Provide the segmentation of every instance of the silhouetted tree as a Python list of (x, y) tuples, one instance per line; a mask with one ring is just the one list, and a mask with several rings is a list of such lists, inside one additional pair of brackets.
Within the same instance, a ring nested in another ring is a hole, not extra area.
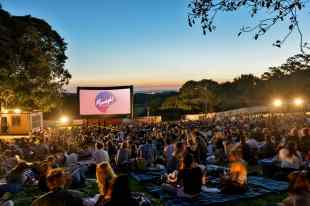
[(282, 64), (281, 66), (269, 68), (269, 72), (265, 72), (262, 76), (262, 80), (264, 80), (266, 84), (268, 84), (269, 89), (269, 93), (289, 97), (292, 95), (300, 95), (305, 96), (309, 95), (310, 81), (310, 55), (304, 54), (299, 54), (294, 56), (287, 59), (286, 63)]
[(67, 58), (65, 54), (66, 44), (61, 36), (55, 31), (51, 27), (48, 23), (41, 19), (29, 16), (13, 16), (0, 8), (0, 90), (10, 90), (14, 95), (14, 102), (23, 107), (34, 109), (39, 109), (47, 111), (56, 106), (59, 101), (63, 91), (63, 86), (67, 84), (72, 75), (63, 67)]
[(260, 78), (251, 74), (243, 74), (230, 82), (218, 83), (212, 80), (190, 81), (186, 82), (181, 88), (178, 95), (172, 97), (166, 100), (162, 105), (163, 108), (168, 109), (176, 108), (184, 110), (188, 112), (205, 112), (204, 103), (207, 103), (208, 107), (208, 111), (219, 111), (251, 106), (266, 105), (270, 100), (270, 99), (278, 96), (282, 96), (288, 99), (294, 96), (301, 96), (310, 99), (309, 89), (310, 87), (310, 55), (303, 54), (299, 54), (287, 59), (286, 63), (282, 64), (281, 66), (269, 68), (269, 71), (264, 73)]
[(230, 12), (239, 12), (242, 10), (248, 10), (251, 17), (255, 16), (263, 13), (266, 18), (259, 21), (256, 25), (248, 26), (243, 26), (238, 34), (238, 36), (245, 32), (254, 32), (254, 39), (256, 40), (267, 32), (273, 27), (281, 22), (287, 23), (288, 31), (284, 37), (275, 41), (273, 45), (279, 47), (280, 47), (292, 33), (295, 29), (298, 32), (300, 39), (299, 47), (303, 54), (305, 48), (309, 48), (309, 44), (304, 41), (298, 18), (298, 14), (303, 10), (308, 2), (301, 0), (226, 0), (190, 0), (188, 18), (188, 23), (190, 27), (197, 22), (201, 24), (202, 30), (204, 35), (208, 32), (213, 32), (216, 28), (215, 21), (216, 17), (219, 13)]

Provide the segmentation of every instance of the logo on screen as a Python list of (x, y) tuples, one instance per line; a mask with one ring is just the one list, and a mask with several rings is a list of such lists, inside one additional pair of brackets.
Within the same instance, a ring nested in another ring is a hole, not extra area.
[(111, 105), (116, 101), (116, 99), (111, 92), (107, 91), (102, 91), (98, 93), (96, 97), (95, 104), (96, 108), (101, 112), (106, 112), (106, 111), (110, 106)]

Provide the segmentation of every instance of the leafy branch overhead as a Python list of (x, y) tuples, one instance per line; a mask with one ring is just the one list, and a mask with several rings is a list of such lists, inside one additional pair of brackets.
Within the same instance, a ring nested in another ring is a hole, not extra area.
[(299, 36), (299, 46), (302, 53), (304, 53), (306, 49), (310, 49), (310, 45), (304, 40), (302, 31), (299, 22), (298, 15), (305, 8), (307, 1), (297, 0), (191, 0), (188, 6), (189, 10), (188, 17), (188, 23), (191, 28), (198, 20), (200, 24), (204, 35), (208, 32), (212, 32), (216, 30), (215, 19), (219, 12), (239, 12), (243, 9), (249, 10), (251, 17), (256, 16), (259, 12), (267, 14), (267, 18), (259, 20), (254, 26), (243, 26), (238, 34), (238, 36), (245, 32), (253, 32), (255, 41), (262, 36), (278, 23), (283, 22), (288, 24), (288, 30), (284, 37), (274, 42), (273, 45), (277, 47), (281, 47), (295, 29)]

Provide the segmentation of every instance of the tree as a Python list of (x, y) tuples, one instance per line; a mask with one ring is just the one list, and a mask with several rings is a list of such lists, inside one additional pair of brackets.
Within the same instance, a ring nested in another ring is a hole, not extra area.
[(251, 101), (256, 101), (255, 94), (256, 96), (256, 89), (259, 81), (260, 81), (258, 77), (257, 77), (252, 74), (243, 74), (239, 77), (234, 79), (233, 83), (233, 87), (235, 87), (236, 92), (234, 93), (239, 94), (240, 102), (245, 106), (251, 105)]
[(205, 105), (207, 102), (208, 108), (208, 112), (213, 111), (220, 111), (245, 107), (264, 105), (268, 104), (271, 98), (282, 96), (283, 98), (290, 99), (294, 96), (300, 96), (307, 99), (310, 99), (309, 89), (310, 87), (310, 55), (304, 54), (299, 54), (287, 59), (286, 63), (276, 67), (270, 67), (268, 72), (265, 72), (260, 78), (252, 74), (243, 74), (236, 78), (230, 82), (218, 83), (212, 80), (205, 79), (200, 81), (189, 81), (184, 84), (177, 95), (166, 99), (162, 105), (162, 109), (180, 109), (189, 113), (205, 112)]
[(8, 89), (4, 89), (0, 91), (0, 109), (2, 108), (2, 104), (4, 108), (8, 108), (10, 104), (11, 105), (15, 103), (13, 102), (15, 98), (14, 97), (14, 92), (12, 90)]
[(287, 59), (286, 63), (282, 64), (281, 66), (269, 68), (269, 72), (265, 72), (262, 76), (262, 80), (264, 80), (266, 84), (268, 84), (270, 94), (277, 94), (283, 96), (289, 97), (293, 94), (306, 96), (309, 95), (308, 91), (310, 87), (310, 55), (304, 54), (299, 54), (294, 56)]
[(196, 22), (200, 22), (204, 36), (208, 32), (212, 32), (216, 30), (215, 20), (217, 15), (222, 12), (239, 12), (243, 9), (248, 10), (252, 18), (253, 17), (260, 13), (267, 14), (267, 18), (260, 20), (255, 26), (243, 26), (238, 34), (238, 36), (245, 32), (254, 32), (254, 39), (256, 40), (267, 32), (273, 27), (281, 22), (287, 23), (288, 31), (284, 37), (274, 42), (273, 46), (280, 47), (292, 33), (295, 29), (298, 32), (300, 41), (299, 44), (301, 52), (304, 53), (306, 48), (310, 48), (308, 43), (304, 41), (302, 31), (298, 19), (298, 15), (305, 7), (308, 2), (301, 0), (227, 0), (190, 0), (188, 18), (188, 23), (190, 27)]
[(209, 112), (213, 111), (215, 106), (217, 103), (217, 97), (215, 93), (218, 86), (217, 82), (210, 80), (204, 79), (200, 81), (189, 81), (184, 84), (180, 89), (179, 95), (168, 98), (162, 105), (162, 108), (167, 109), (171, 108), (176, 109), (180, 109), (189, 112)]
[(48, 23), (41, 19), (29, 16), (13, 16), (0, 8), (0, 90), (10, 90), (14, 95), (14, 102), (19, 106), (29, 109), (39, 109), (44, 111), (48, 111), (52, 108), (57, 106), (61, 99), (63, 91), (63, 86), (69, 83), (71, 76), (69, 72), (64, 67), (66, 59), (65, 51), (67, 47), (62, 37), (55, 31), (51, 27)]

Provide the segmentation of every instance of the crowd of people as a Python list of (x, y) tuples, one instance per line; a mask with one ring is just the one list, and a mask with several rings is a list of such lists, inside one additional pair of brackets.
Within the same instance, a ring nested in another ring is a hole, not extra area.
[[(242, 116), (216, 118), (198, 121), (184, 121), (156, 123), (128, 123), (109, 127), (97, 126), (81, 126), (66, 128), (47, 128), (34, 134), (29, 138), (24, 138), (7, 141), (0, 141), (0, 174), (2, 178), (0, 188), (1, 206), (15, 204), (7, 198), (7, 194), (18, 193), (28, 186), (37, 187), (46, 194), (33, 201), (32, 206), (58, 206), (83, 205), (87, 206), (142, 205), (153, 205), (148, 197), (143, 194), (130, 191), (128, 172), (156, 167), (163, 169), (165, 173), (161, 187), (163, 191), (180, 197), (193, 198), (201, 193), (203, 186), (207, 184), (209, 175), (206, 168), (208, 164), (222, 165), (228, 168), (220, 176), (220, 183), (217, 187), (219, 191), (225, 194), (244, 193), (247, 189), (248, 167), (258, 164), (259, 160), (266, 159), (271, 159), (273, 165), (277, 168), (275, 178), (282, 175), (287, 176), (290, 183), (288, 198), (277, 205), (286, 206), (295, 206), (310, 205), (310, 176), (309, 172), (310, 150), (310, 119), (303, 115), (265, 115), (248, 116)], [(87, 178), (93, 175), (97, 178), (98, 194), (94, 197), (83, 197), (75, 189), (85, 186)]]

